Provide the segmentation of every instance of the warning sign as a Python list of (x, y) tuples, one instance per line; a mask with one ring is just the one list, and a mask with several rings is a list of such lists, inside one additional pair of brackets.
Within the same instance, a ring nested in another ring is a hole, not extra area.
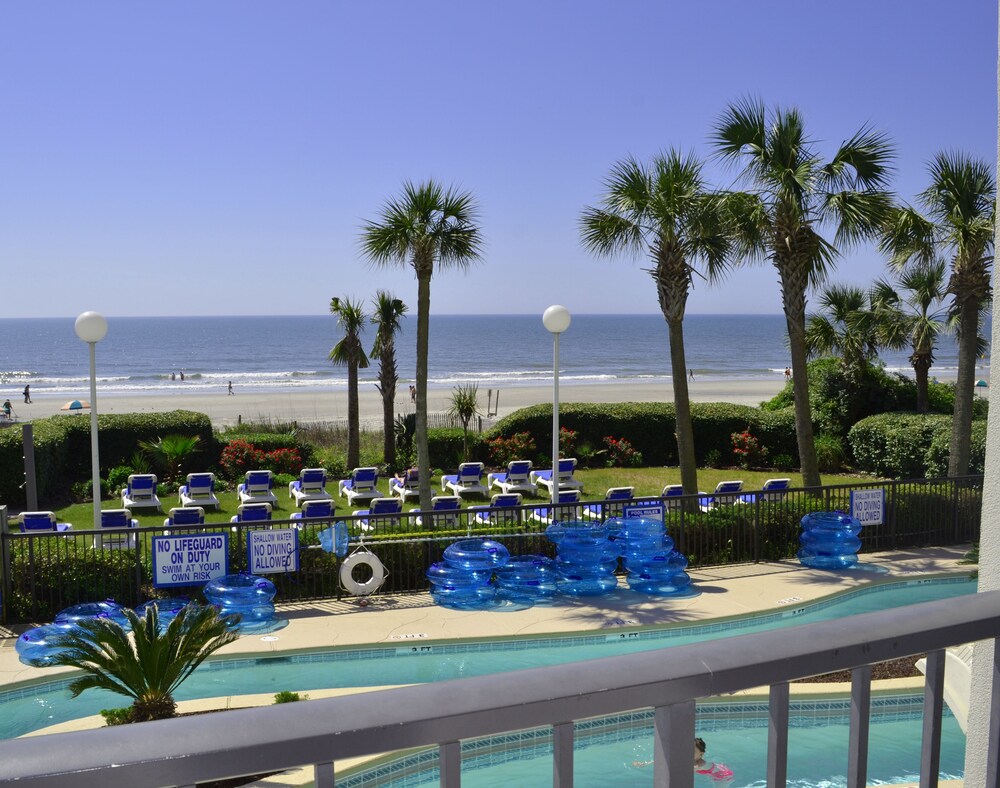
[(883, 487), (876, 489), (852, 490), (850, 495), (851, 509), (851, 516), (859, 520), (862, 525), (878, 525), (884, 523), (885, 501), (885, 491)]
[(182, 536), (152, 537), (154, 586), (161, 587), (199, 584), (228, 574), (228, 535), (224, 533)]
[(298, 530), (293, 528), (270, 530), (254, 530), (248, 532), (248, 564), (250, 573), (257, 575), (270, 573), (291, 572), (298, 571)]

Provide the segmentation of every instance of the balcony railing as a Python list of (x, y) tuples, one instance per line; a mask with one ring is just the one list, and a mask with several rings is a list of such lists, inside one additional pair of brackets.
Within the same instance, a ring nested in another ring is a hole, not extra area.
[[(654, 785), (682, 788), (693, 786), (691, 743), (695, 735), (695, 699), (769, 685), (768, 786), (784, 786), (786, 777), (790, 681), (824, 673), (852, 668), (851, 721), (847, 758), (849, 787), (866, 785), (872, 664), (927, 652), (920, 785), (936, 786), (938, 776), (946, 646), (1000, 637), (1000, 590), (956, 599), (849, 617), (827, 622), (671, 648), (669, 660), (656, 651), (343, 697), (225, 712), (225, 720), (209, 715), (0, 742), (0, 783), (51, 788), (193, 786), (198, 782), (312, 766), (318, 788), (335, 787), (334, 761), (407, 748), (438, 746), (442, 787), (460, 786), (462, 739), (546, 725), (553, 727), (553, 786), (572, 787), (574, 720), (653, 707), (654, 711)], [(988, 786), (997, 784), (996, 759), (983, 751)], [(993, 683), (991, 720), (1000, 720), (1000, 682)], [(998, 731), (990, 730), (990, 741), (996, 742)]]

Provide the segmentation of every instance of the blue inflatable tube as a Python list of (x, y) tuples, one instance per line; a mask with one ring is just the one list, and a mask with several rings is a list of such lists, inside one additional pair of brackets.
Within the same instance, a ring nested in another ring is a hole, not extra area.
[(23, 633), (15, 643), (15, 649), (21, 662), (36, 667), (45, 667), (53, 665), (55, 656), (69, 649), (58, 644), (61, 637), (75, 630), (75, 624), (70, 623), (52, 624), (35, 627)]
[(553, 560), (544, 556), (535, 555), (512, 556), (508, 564), (496, 570), (496, 581), (499, 589), (510, 597), (529, 600), (552, 597), (558, 593), (558, 583), (559, 576)]
[(124, 613), (121, 605), (109, 599), (102, 602), (84, 603), (69, 607), (61, 611), (56, 615), (54, 624), (74, 624), (83, 619), (101, 618), (114, 621), (127, 631), (131, 630), (131, 626)]
[(508, 549), (502, 544), (493, 540), (471, 539), (458, 541), (448, 546), (444, 552), (444, 559), (449, 565), (470, 570), (491, 570), (507, 563), (510, 557)]
[(151, 607), (155, 607), (157, 611), (160, 631), (164, 631), (176, 615), (185, 607), (192, 602), (188, 599), (182, 598), (166, 598), (162, 599), (154, 599), (143, 603), (135, 609), (136, 615), (141, 619), (145, 618), (146, 610)]
[(271, 581), (263, 577), (244, 573), (227, 575), (210, 581), (204, 586), (203, 594), (213, 604), (217, 606), (231, 606), (235, 604), (251, 605), (272, 601), (276, 593), (276, 588)]
[(492, 570), (468, 570), (445, 563), (433, 563), (425, 573), (426, 578), (435, 586), (453, 590), (458, 587), (476, 587), (488, 584), (492, 576)]

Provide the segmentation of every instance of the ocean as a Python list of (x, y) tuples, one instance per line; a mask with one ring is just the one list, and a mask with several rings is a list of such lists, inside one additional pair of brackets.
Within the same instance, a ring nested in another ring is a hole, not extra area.
[[(229, 381), (240, 391), (278, 392), (347, 386), (346, 368), (332, 365), (327, 356), (340, 337), (334, 316), (266, 316), (262, 317), (142, 317), (108, 318), (108, 334), (97, 346), (98, 384), (102, 393), (134, 395), (171, 393), (181, 386), (204, 393), (224, 392)], [(448, 390), (459, 384), (478, 384), (480, 390), (550, 383), (553, 343), (539, 315), (433, 316), (430, 325), (429, 387)], [(660, 315), (573, 315), (570, 328), (560, 338), (560, 382), (569, 383), (669, 382), (670, 378), (668, 332)], [(684, 324), (687, 363), (698, 379), (779, 380), (790, 363), (782, 315), (690, 315)], [(0, 319), (0, 395), (15, 397), (27, 383), (36, 394), (55, 393), (82, 396), (89, 388), (87, 346), (75, 336), (72, 318)], [(397, 342), (397, 363), (402, 389), (414, 378), (416, 317), (409, 315)], [(953, 378), (957, 367), (956, 347), (952, 337), (941, 339), (932, 373), (944, 379)], [(888, 370), (911, 373), (906, 352), (886, 352), (882, 359)], [(375, 381), (378, 363), (373, 359), (370, 367), (359, 374), (363, 383)], [(372, 331), (365, 338), (366, 351), (371, 348)], [(988, 376), (988, 360), (979, 375)]]

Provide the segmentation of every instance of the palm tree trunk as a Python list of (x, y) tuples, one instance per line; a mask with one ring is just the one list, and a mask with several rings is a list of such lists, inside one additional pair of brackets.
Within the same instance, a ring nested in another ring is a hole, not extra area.
[(914, 352), (910, 359), (915, 374), (916, 394), (916, 409), (918, 413), (925, 414), (929, 412), (930, 408), (928, 388), (928, 384), (929, 370), (932, 365), (931, 358), (927, 355)]
[(352, 470), (360, 465), (360, 454), (359, 445), (360, 441), (358, 375), (358, 363), (348, 363), (348, 434), (347, 467)]
[(819, 487), (821, 483), (816, 456), (809, 399), (807, 356), (805, 337), (805, 294), (808, 280), (805, 266), (781, 265), (776, 264), (781, 279), (783, 307), (785, 314), (791, 354), (796, 433), (803, 484), (807, 487)]
[(979, 302), (973, 297), (960, 302), (959, 315), (958, 368), (955, 393), (953, 419), (949, 455), (948, 475), (952, 477), (962, 476), (968, 473), (971, 451), (971, 431), (975, 376), (975, 368), (979, 321)]
[[(685, 494), (693, 495), (698, 492), (697, 467), (688, 385), (686, 359), (683, 335), (683, 321), (669, 321), (668, 325), (675, 410), (675, 436), (677, 444), (681, 480)], [(691, 499), (692, 505), (696, 504), (696, 499)]]
[(395, 470), (396, 464), (396, 452), (394, 426), (395, 417), (394, 410), (394, 401), (396, 389), (396, 369), (394, 353), (386, 351), (380, 356), (380, 374), (381, 378), (379, 389), (382, 397), (383, 413), (383, 451), (385, 464), (391, 470)]
[(421, 510), (430, 512), (432, 499), (430, 463), (427, 429), (427, 383), (429, 332), (430, 289), (431, 271), (429, 266), (425, 273), (418, 265), (417, 270), (418, 289), (417, 318), (416, 379), (416, 402), (415, 439), (417, 446), (417, 463), (419, 475), (419, 505)]

